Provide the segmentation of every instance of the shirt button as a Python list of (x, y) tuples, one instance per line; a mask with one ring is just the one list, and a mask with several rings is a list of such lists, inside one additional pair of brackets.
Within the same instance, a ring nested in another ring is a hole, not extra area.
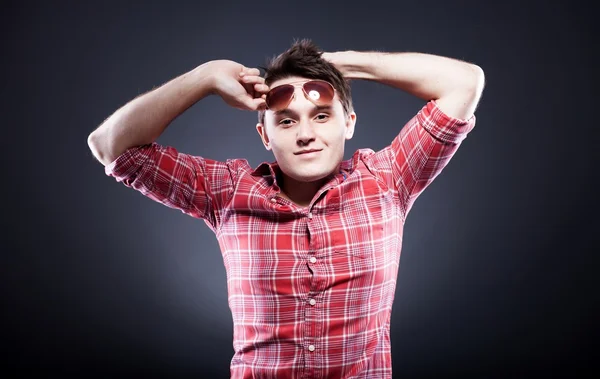
[(309, 345), (308, 349), (312, 352), (313, 351), (315, 351), (315, 346), (313, 345)]
[(278, 200), (274, 197), (269, 200), (273, 203), (276, 203), (277, 201)]
[(317, 260), (316, 257), (311, 257), (310, 260), (311, 263), (316, 263)]
[(309, 212), (308, 214), (308, 218), (311, 219), (312, 219), (313, 215), (312, 212)]
[(314, 299), (310, 299), (310, 302), (309, 302), (311, 306), (314, 306), (316, 304), (316, 300)]

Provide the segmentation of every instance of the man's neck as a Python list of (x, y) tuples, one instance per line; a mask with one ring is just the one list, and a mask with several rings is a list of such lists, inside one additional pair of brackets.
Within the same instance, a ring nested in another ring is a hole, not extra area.
[(311, 182), (303, 182), (295, 180), (282, 174), (280, 179), (282, 182), (280, 195), (285, 198), (302, 207), (307, 207), (315, 195), (322, 187), (326, 182), (330, 180), (331, 175), (317, 181)]

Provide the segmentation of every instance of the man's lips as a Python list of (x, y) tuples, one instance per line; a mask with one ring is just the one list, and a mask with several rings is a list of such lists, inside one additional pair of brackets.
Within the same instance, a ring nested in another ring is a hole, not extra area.
[(321, 151), (323, 149), (311, 149), (307, 150), (303, 150), (298, 152), (293, 153), (296, 155), (301, 155), (310, 153), (317, 152)]

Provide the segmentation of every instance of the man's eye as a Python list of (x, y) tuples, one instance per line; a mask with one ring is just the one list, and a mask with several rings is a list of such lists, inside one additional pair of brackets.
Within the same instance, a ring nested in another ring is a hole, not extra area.
[(280, 121), (279, 124), (288, 125), (292, 125), (290, 124), (294, 121), (290, 119), (284, 119)]
[(325, 120), (329, 118), (329, 115), (325, 114), (319, 114), (318, 116), (317, 114), (317, 119), (320, 120)]

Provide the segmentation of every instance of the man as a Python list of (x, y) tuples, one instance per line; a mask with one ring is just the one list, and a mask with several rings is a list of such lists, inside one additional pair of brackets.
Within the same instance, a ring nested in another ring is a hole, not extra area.
[[(484, 75), (479, 66), (448, 58), (420, 53), (322, 52), (309, 40), (301, 40), (269, 63), (263, 78), (259, 70), (226, 60), (208, 62), (121, 107), (89, 136), (88, 143), (96, 158), (105, 165), (106, 174), (151, 198), (194, 217), (204, 219), (219, 240), (227, 275), (229, 303), (234, 322), (234, 354), (230, 369), (232, 378), (391, 378), (390, 318), (398, 269), (404, 222), (414, 201), (447, 164), (475, 124), (474, 112), (483, 91)], [(230, 106), (260, 112), (257, 130), (265, 147), (273, 152), (276, 161), (251, 168), (246, 160), (232, 159), (222, 162), (182, 153), (154, 142), (174, 118), (200, 99), (216, 93)], [(348, 80), (368, 79), (396, 87), (427, 101), (423, 108), (405, 124), (391, 144), (379, 152), (361, 148), (348, 160), (343, 162), (344, 142), (352, 137), (356, 121)]]

